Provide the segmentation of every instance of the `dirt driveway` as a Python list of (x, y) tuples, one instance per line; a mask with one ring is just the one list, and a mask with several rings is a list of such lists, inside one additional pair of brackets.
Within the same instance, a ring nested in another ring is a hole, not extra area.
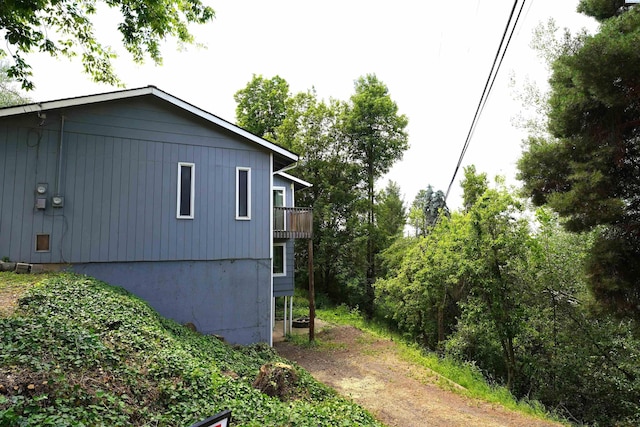
[(332, 326), (323, 328), (315, 335), (323, 344), (314, 348), (305, 348), (281, 341), (273, 344), (281, 356), (296, 362), (311, 373), (318, 380), (334, 389), (343, 396), (349, 397), (368, 410), (379, 420), (389, 426), (417, 427), (436, 426), (492, 427), (505, 426), (540, 427), (562, 426), (558, 424), (539, 421), (494, 405), (464, 397), (435, 385), (437, 374), (402, 360), (395, 343), (388, 339), (375, 337), (350, 326)]

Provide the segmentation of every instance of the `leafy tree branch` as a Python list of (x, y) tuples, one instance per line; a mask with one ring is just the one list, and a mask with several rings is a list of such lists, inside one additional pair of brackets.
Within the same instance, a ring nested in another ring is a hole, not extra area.
[(143, 62), (147, 54), (157, 65), (163, 61), (159, 46), (167, 37), (176, 37), (180, 43), (193, 43), (194, 39), (188, 28), (189, 23), (203, 24), (214, 19), (214, 11), (199, 0), (61, 0), (5, 0), (0, 5), (0, 32), (5, 40), (6, 48), (0, 49), (0, 58), (11, 57), (12, 65), (7, 69), (8, 76), (17, 80), (23, 88), (29, 90), (35, 88), (32, 81), (33, 71), (25, 56), (32, 52), (43, 52), (55, 57), (62, 56), (70, 58), (80, 55), (84, 71), (96, 81), (115, 85), (120, 83), (111, 63), (116, 56), (113, 50), (95, 37), (94, 20), (98, 16), (99, 5), (120, 9), (121, 21), (116, 27), (122, 36), (122, 43), (137, 63)]

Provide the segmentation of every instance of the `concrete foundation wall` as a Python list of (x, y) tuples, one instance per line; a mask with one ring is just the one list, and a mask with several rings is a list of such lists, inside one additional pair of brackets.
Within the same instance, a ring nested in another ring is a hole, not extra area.
[(189, 322), (193, 323), (199, 332), (206, 334), (215, 334), (223, 336), (227, 342), (235, 344), (248, 344), (262, 342), (271, 343), (271, 314), (270, 259), (242, 260), (103, 263), (76, 264), (71, 267), (73, 271), (92, 276), (114, 285), (121, 286), (146, 301), (162, 315), (183, 324)]

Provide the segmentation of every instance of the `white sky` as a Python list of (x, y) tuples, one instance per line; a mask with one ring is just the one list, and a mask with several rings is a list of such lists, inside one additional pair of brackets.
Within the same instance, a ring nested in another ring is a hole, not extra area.
[[(207, 49), (189, 47), (187, 52), (178, 52), (172, 43), (163, 49), (164, 65), (158, 68), (152, 64), (137, 67), (125, 51), (115, 64), (117, 73), (129, 89), (152, 84), (173, 95), (232, 122), (235, 118), (234, 92), (245, 87), (255, 73), (268, 78), (278, 75), (287, 80), (293, 93), (315, 87), (320, 98), (347, 100), (354, 92), (354, 79), (373, 72), (388, 86), (392, 98), (409, 118), (408, 134), (411, 147), (403, 158), (379, 184), (383, 187), (389, 178), (399, 183), (407, 204), (411, 203), (417, 192), (429, 184), (445, 192), (451, 179), (513, 3), (509, 0), (466, 0), (435, 2), (408, 0), (385, 1), (373, 0), (327, 0), (320, 2), (300, 0), (204, 0), (216, 10), (216, 19), (210, 25), (192, 28), (198, 41), (207, 45)], [(486, 172), (491, 179), (498, 174), (506, 176), (508, 182), (515, 183), (515, 163), (520, 155), (523, 133), (512, 126), (511, 120), (522, 107), (513, 100), (513, 89), (509, 87), (510, 74), (522, 83), (527, 76), (544, 84), (548, 76), (540, 61), (529, 47), (533, 27), (552, 16), (560, 28), (568, 27), (575, 31), (582, 27), (595, 28), (595, 22), (575, 12), (579, 0), (528, 0), (492, 93), (464, 159), (463, 166), (474, 164), (479, 172)], [(92, 83), (77, 63), (32, 55), (36, 88), (29, 96), (36, 102), (109, 91), (115, 88)], [(99, 38), (122, 52), (113, 17), (108, 13), (101, 13)], [(458, 183), (463, 174), (461, 168), (447, 203), (453, 210), (460, 206), (461, 191)]]

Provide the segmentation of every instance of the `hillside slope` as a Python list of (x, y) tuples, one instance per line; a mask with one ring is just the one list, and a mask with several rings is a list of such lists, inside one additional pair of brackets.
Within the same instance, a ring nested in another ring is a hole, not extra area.
[[(201, 335), (160, 316), (144, 302), (123, 290), (84, 276), (60, 274), (47, 276), (23, 294), (16, 309), (2, 311), (0, 322), (0, 426), (79, 426), (120, 425), (187, 426), (225, 409), (232, 409), (233, 426), (381, 426), (369, 413), (316, 381), (303, 369), (296, 370), (297, 380), (288, 392), (290, 399), (284, 401), (265, 395), (251, 386), (264, 363), (283, 361), (267, 346), (233, 348), (212, 337)], [(8, 286), (13, 273), (0, 273), (0, 288)]]

